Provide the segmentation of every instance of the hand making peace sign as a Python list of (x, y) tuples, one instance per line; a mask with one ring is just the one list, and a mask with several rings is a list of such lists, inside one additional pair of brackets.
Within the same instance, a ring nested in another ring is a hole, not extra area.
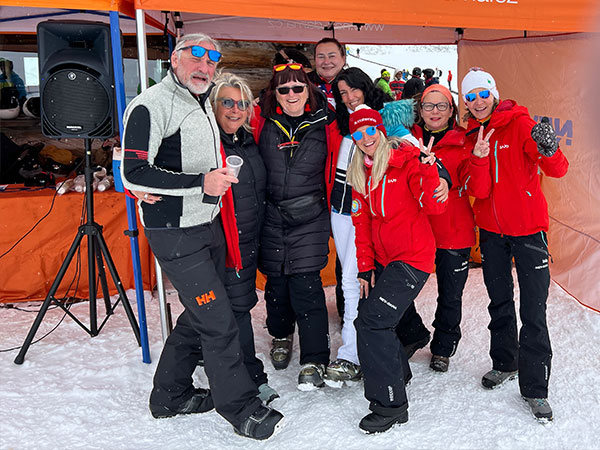
[(483, 131), (485, 127), (481, 126), (478, 134), (478, 138), (473, 150), (473, 154), (479, 158), (483, 158), (489, 155), (490, 149), (489, 140), (491, 136), (495, 130), (491, 129), (487, 135), (483, 138)]
[(420, 158), (421, 163), (426, 164), (433, 165), (436, 160), (435, 156), (431, 151), (433, 146), (434, 140), (432, 136), (426, 148), (424, 146), (422, 138), (419, 138), (419, 144), (421, 153)]

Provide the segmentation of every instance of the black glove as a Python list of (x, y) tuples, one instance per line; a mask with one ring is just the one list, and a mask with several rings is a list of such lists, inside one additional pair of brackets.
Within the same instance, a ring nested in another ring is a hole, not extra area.
[(371, 283), (372, 272), (374, 271), (370, 270), (367, 270), (369, 271), (360, 272), (358, 273), (357, 278), (362, 279), (368, 282), (369, 283)]
[(549, 157), (554, 155), (558, 148), (558, 141), (554, 130), (548, 117), (543, 117), (540, 123), (537, 124), (532, 128), (531, 135), (533, 139), (537, 144), (538, 151), (542, 156)]

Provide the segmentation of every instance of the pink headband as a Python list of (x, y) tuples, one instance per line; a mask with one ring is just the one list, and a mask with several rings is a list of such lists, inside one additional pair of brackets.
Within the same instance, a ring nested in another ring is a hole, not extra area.
[(427, 94), (433, 91), (437, 91), (441, 93), (447, 98), (450, 105), (452, 106), (453, 100), (452, 94), (451, 93), (448, 88), (440, 84), (433, 84), (429, 86), (423, 91), (423, 93), (420, 99), (424, 99)]

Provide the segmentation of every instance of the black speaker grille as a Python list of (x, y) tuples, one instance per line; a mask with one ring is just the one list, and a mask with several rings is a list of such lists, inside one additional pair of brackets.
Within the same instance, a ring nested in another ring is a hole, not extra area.
[(57, 71), (51, 75), (43, 87), (42, 97), (43, 125), (43, 131), (45, 135), (58, 137), (65, 136), (90, 137), (112, 136), (112, 103), (109, 94), (101, 82), (93, 75), (83, 70), (69, 68)]

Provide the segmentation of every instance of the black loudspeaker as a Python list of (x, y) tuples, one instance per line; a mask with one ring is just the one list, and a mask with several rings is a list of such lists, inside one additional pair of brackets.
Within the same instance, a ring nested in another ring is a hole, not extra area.
[(57, 21), (52, 20), (39, 23), (37, 28), (40, 77), (41, 123), (43, 135), (53, 138), (95, 138), (106, 139), (116, 135), (116, 109), (110, 26), (102, 22), (79, 21)]

